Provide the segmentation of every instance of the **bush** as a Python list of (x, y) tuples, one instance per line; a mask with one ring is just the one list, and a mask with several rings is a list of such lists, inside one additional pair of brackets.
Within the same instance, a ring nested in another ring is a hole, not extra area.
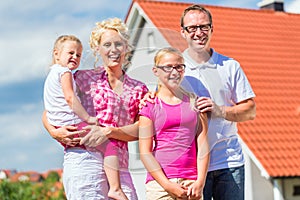
[(54, 182), (50, 183), (49, 181), (45, 181), (37, 183), (32, 183), (28, 181), (14, 182), (10, 182), (6, 180), (2, 180), (1, 182), (0, 180), (0, 200), (66, 200), (63, 189), (63, 187), (59, 187), (56, 182)]

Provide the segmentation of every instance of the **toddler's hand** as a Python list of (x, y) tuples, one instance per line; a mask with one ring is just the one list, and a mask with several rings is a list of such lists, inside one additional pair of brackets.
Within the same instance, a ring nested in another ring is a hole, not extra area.
[(86, 122), (90, 125), (99, 125), (98, 119), (95, 117), (88, 117), (88, 118)]

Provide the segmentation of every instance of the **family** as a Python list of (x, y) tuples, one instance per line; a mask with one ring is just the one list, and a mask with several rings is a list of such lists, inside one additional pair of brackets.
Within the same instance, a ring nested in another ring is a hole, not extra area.
[(130, 65), (130, 54), (133, 48), (129, 43), (129, 34), (126, 26), (119, 18), (112, 18), (97, 23), (90, 35), (90, 46), (97, 60), (102, 59), (102, 66), (96, 66), (92, 69), (73, 72), (79, 67), (83, 49), (81, 42), (75, 35), (62, 35), (56, 39), (52, 53), (52, 64), (44, 86), (44, 104), (43, 123), (50, 135), (64, 147), (63, 183), (67, 199), (71, 200), (94, 199), (138, 200), (137, 194), (128, 167), (128, 142), (138, 140), (141, 160), (147, 170), (146, 185), (146, 200), (165, 199), (244, 200), (244, 158), (237, 134), (237, 123), (254, 119), (256, 114), (255, 95), (240, 65), (236, 60), (217, 53), (210, 45), (214, 28), (211, 12), (200, 5), (191, 5), (184, 10), (181, 17), (181, 34), (188, 44), (188, 48), (183, 53), (172, 47), (160, 48), (153, 59), (152, 71), (158, 81), (155, 92), (149, 91), (145, 84), (128, 76), (123, 67)]

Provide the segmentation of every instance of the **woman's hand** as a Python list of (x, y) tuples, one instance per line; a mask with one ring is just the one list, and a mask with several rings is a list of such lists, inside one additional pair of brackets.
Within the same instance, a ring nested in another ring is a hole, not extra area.
[(76, 137), (86, 131), (77, 131), (77, 127), (73, 126), (65, 126), (56, 129), (52, 129), (50, 134), (53, 138), (59, 142), (60, 142), (69, 146), (73, 146), (77, 145), (80, 141), (80, 138)]
[(84, 145), (91, 148), (95, 147), (101, 144), (107, 140), (108, 139), (108, 135), (112, 132), (112, 128), (114, 127), (105, 127), (94, 125), (89, 125), (83, 128), (83, 130), (85, 130), (89, 133), (82, 138), (81, 137), (80, 145)]
[(140, 100), (139, 107), (140, 111), (145, 105), (146, 107), (146, 102), (154, 103), (154, 99), (156, 94), (154, 93), (156, 92), (150, 91), (147, 93), (146, 93), (144, 97), (142, 97), (144, 98)]
[(77, 145), (80, 141), (80, 138), (78, 138), (78, 135), (85, 133), (85, 130), (77, 131), (77, 127), (73, 126), (64, 126), (60, 128), (56, 128), (48, 122), (46, 115), (47, 111), (45, 110), (43, 113), (42, 117), (42, 121), (44, 126), (48, 132), (51, 136), (53, 138), (59, 142), (65, 144), (69, 146), (73, 146)]

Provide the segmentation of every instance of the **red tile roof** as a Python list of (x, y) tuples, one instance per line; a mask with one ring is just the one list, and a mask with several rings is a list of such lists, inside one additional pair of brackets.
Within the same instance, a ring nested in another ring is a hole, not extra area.
[[(257, 104), (257, 116), (254, 121), (244, 122), (239, 124), (239, 133), (241, 137), (271, 177), (300, 176), (300, 15), (282, 12), (278, 12), (267, 10), (257, 10), (233, 8), (205, 5), (212, 12), (214, 25), (214, 31), (211, 45), (216, 51), (236, 59), (240, 62), (257, 96), (255, 100)], [(169, 43), (173, 46), (183, 50), (186, 48), (186, 42), (178, 35), (180, 24), (179, 20), (182, 12), (191, 3), (182, 3), (151, 1), (136, 1), (140, 6), (148, 17), (156, 27), (163, 28), (162, 33)]]
[(43, 181), (43, 179), (42, 175), (37, 172), (33, 171), (28, 171), (24, 172), (19, 172), (10, 177), (9, 178), (11, 182), (26, 181), (36, 182), (40, 182), (42, 179)]

